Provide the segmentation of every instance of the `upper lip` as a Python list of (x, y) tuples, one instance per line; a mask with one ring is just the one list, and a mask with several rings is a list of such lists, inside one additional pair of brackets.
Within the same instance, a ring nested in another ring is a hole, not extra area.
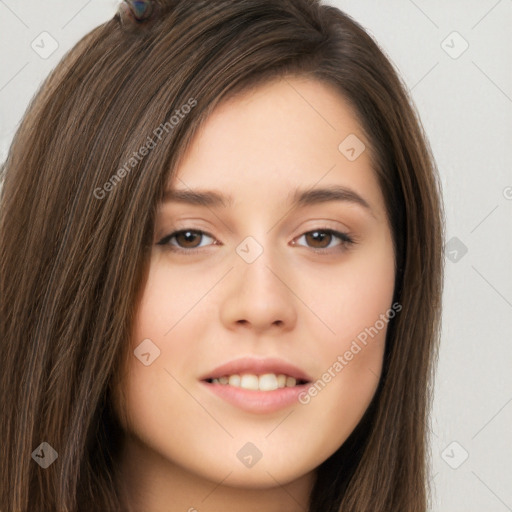
[(310, 376), (299, 368), (283, 360), (274, 358), (268, 358), (260, 359), (252, 357), (245, 357), (232, 360), (215, 368), (200, 378), (200, 380), (213, 379), (236, 374), (250, 374), (261, 375), (271, 373), (278, 375), (283, 374), (294, 378), (298, 380), (303, 380), (309, 382), (313, 379)]

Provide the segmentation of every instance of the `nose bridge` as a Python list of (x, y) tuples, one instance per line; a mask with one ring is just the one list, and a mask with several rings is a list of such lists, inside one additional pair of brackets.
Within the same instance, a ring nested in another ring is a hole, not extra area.
[(289, 262), (287, 253), (291, 248), (286, 246), (284, 242), (279, 240), (277, 230), (262, 229), (254, 234), (246, 236), (237, 246), (236, 250), (239, 260), (236, 265), (241, 267), (246, 279), (255, 279), (255, 284), (259, 284), (277, 289), (277, 292), (286, 292), (286, 288), (276, 274), (280, 276), (282, 280), (291, 279), (291, 268)]
[(257, 235), (259, 240), (254, 236), (247, 236), (236, 248), (237, 262), (231, 277), (235, 281), (229, 289), (228, 294), (221, 305), (221, 316), (224, 323), (231, 325), (238, 323), (244, 323), (260, 330), (276, 325), (290, 329), (297, 319), (293, 294), (285, 284), (287, 279), (283, 258), (279, 255), (274, 244), (270, 244), (271, 234), (267, 234)]

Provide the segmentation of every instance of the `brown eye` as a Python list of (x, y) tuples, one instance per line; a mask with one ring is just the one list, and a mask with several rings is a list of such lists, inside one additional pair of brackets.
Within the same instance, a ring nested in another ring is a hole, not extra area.
[[(197, 250), (208, 245), (219, 245), (212, 236), (205, 232), (200, 230), (195, 230), (187, 229), (185, 230), (175, 231), (158, 242), (157, 245), (167, 246), (172, 251), (187, 253), (193, 253)], [(345, 233), (326, 228), (315, 230), (305, 233), (299, 237), (299, 241), (303, 236), (306, 240), (306, 247), (309, 247), (317, 252), (329, 254), (329, 249), (341, 251), (356, 243), (350, 236)], [(213, 243), (200, 245), (205, 237), (213, 240)], [(332, 243), (338, 239), (338, 243)]]
[(176, 234), (175, 237), (176, 240), (181, 247), (188, 248), (194, 248), (198, 247), (200, 243), (200, 239), (201, 235), (194, 231), (181, 231)]
[[(205, 237), (214, 239), (205, 232), (198, 230), (182, 230), (180, 231), (176, 231), (160, 240), (157, 245), (169, 246), (172, 250), (193, 252), (193, 250), (201, 247), (201, 240)], [(177, 243), (170, 243), (174, 240)]]
[(328, 247), (330, 242), (333, 237), (332, 233), (328, 233), (324, 231), (313, 231), (305, 234), (306, 240), (315, 248), (320, 248), (320, 249)]
[[(342, 250), (350, 245), (355, 243), (355, 241), (345, 233), (344, 233), (329, 229), (318, 229), (303, 234), (299, 239), (305, 237), (307, 246), (320, 251), (321, 252), (328, 252), (324, 249), (338, 249)], [(337, 239), (338, 243), (333, 244), (333, 243), (331, 243)]]

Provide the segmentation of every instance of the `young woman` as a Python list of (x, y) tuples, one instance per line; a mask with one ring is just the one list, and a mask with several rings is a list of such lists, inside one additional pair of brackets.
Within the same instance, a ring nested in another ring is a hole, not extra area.
[(86, 35), (62, 60), (33, 100), (15, 136), (4, 166), (0, 208), (1, 390), (0, 511), (191, 511), (426, 512), (428, 501), (428, 425), (434, 364), (439, 337), (444, 235), (441, 192), (433, 158), (413, 105), (390, 62), (362, 28), (339, 10), (315, 0), (124, 1), (115, 17)]

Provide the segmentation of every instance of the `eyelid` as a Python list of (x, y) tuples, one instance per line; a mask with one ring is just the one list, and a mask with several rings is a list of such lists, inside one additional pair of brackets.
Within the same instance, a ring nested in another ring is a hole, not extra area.
[[(169, 240), (178, 234), (186, 232), (191, 232), (199, 234), (204, 236), (205, 235), (215, 240), (216, 240), (214, 236), (207, 232), (201, 229), (187, 228), (174, 229), (170, 234), (163, 237), (156, 245), (168, 246), (173, 248), (176, 252), (180, 252), (193, 253), (198, 251), (205, 248), (204, 247), (187, 249), (181, 248), (176, 246), (172, 246), (167, 243), (163, 243), (164, 241)], [(210, 244), (213, 245), (220, 245), (218, 244)]]
[[(303, 232), (293, 239), (293, 245), (311, 249), (315, 253), (327, 255), (333, 252), (344, 252), (354, 245), (358, 244), (358, 238), (354, 235), (348, 232), (341, 231), (327, 227), (317, 227)], [(181, 233), (190, 232), (209, 237), (218, 242), (214, 236), (208, 232), (201, 229), (189, 228), (181, 228), (174, 230), (159, 241), (156, 245), (161, 245), (176, 253), (181, 253), (194, 254), (202, 251), (206, 247), (199, 247), (186, 249), (163, 242), (172, 238)], [(315, 232), (322, 232), (330, 234), (341, 242), (334, 247), (328, 248), (320, 248), (308, 247), (297, 243), (296, 241), (306, 235)], [(221, 243), (213, 243), (212, 245), (224, 245)]]

